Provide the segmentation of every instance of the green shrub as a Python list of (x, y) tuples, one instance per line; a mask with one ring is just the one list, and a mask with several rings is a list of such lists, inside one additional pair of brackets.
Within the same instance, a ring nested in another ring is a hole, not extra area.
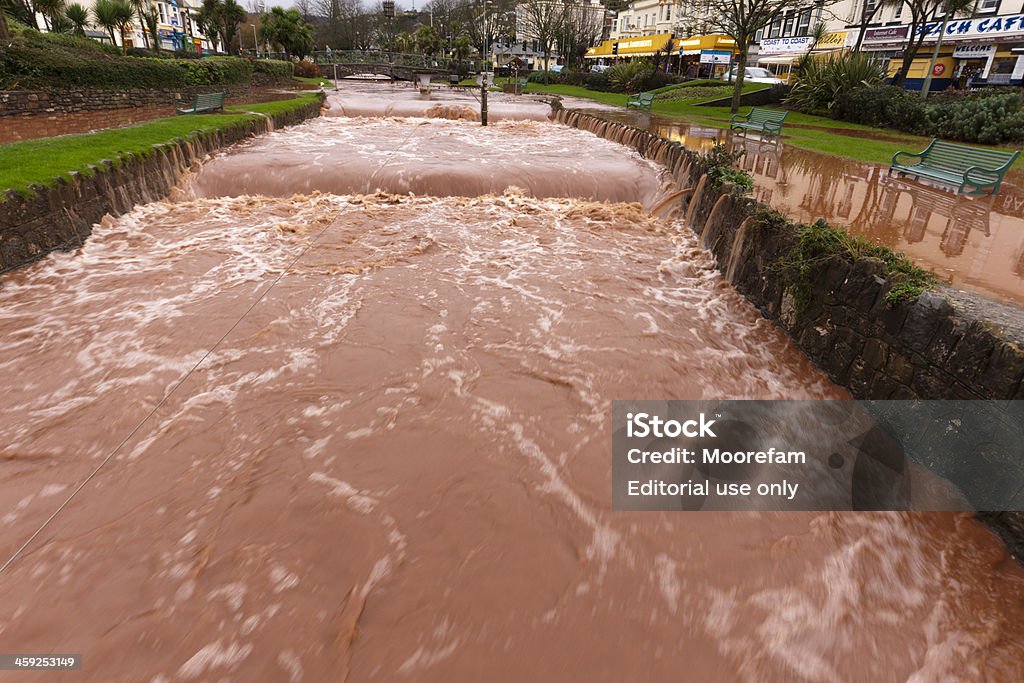
[(844, 53), (827, 57), (807, 58), (801, 62), (798, 80), (791, 90), (786, 102), (807, 114), (828, 115), (838, 108), (840, 102), (847, 93), (858, 87), (880, 84), (887, 76), (883, 67), (866, 54), (860, 53)]
[(834, 115), (849, 121), (882, 128), (893, 128), (912, 133), (923, 133), (925, 128), (925, 104), (918, 94), (906, 91), (899, 87), (886, 85), (876, 85), (853, 88), (839, 97)]
[(964, 98), (959, 101), (942, 101), (929, 104), (926, 111), (927, 118), (926, 125), (928, 133), (937, 137), (986, 144), (993, 144), (1024, 139), (1024, 112), (1021, 95), (1015, 93), (1002, 93), (980, 98)]
[(723, 145), (719, 144), (714, 146), (710, 152), (700, 155), (695, 163), (696, 168), (703, 174), (707, 174), (711, 189), (718, 192), (725, 183), (731, 183), (742, 192), (749, 192), (753, 187), (753, 178), (745, 171), (732, 166), (743, 156), (743, 152), (731, 152)]
[(5, 44), (0, 44), (0, 88), (90, 87), (118, 89), (151, 88), (171, 88), (199, 85), (224, 86), (249, 83), (253, 67), (247, 60), (233, 57), (211, 57), (185, 60), (149, 57), (125, 57), (95, 41), (58, 34), (43, 34), (27, 31)]
[(542, 71), (535, 71), (528, 76), (528, 82), (548, 85), (558, 83), (559, 74), (551, 71)]
[(295, 74), (295, 67), (293, 63), (289, 61), (279, 60), (261, 59), (253, 62), (253, 69), (254, 73), (258, 73), (273, 77), (282, 78), (291, 78)]
[(295, 76), (307, 78), (317, 78), (321, 76), (321, 72), (319, 66), (312, 62), (303, 60), (298, 62), (293, 65), (293, 73)]
[(654, 72), (653, 66), (645, 61), (634, 61), (615, 65), (607, 72), (610, 84), (615, 92), (634, 93), (643, 90), (649, 83)]
[(592, 90), (605, 91), (610, 88), (610, 81), (607, 72), (592, 72), (587, 74), (585, 84), (586, 87)]
[(701, 100), (729, 96), (733, 90), (733, 86), (718, 84), (711, 86), (691, 86), (687, 84), (677, 85), (660, 89), (654, 98), (658, 100), (672, 101)]

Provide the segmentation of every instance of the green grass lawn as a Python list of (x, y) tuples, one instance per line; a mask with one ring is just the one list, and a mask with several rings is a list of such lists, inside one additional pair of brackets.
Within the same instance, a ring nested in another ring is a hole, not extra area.
[(246, 123), (257, 118), (256, 114), (271, 115), (299, 108), (315, 100), (318, 95), (311, 93), (289, 100), (228, 107), (226, 113), (178, 116), (160, 119), (136, 125), (84, 134), (60, 136), (0, 145), (0, 192), (12, 189), (23, 194), (29, 194), (29, 186), (35, 184), (46, 186), (53, 185), (58, 177), (67, 177), (71, 171), (88, 174), (90, 165), (97, 166), (104, 158), (119, 164), (132, 156), (146, 156), (152, 153), (154, 145), (172, 142), (178, 138), (199, 136)]
[(322, 78), (302, 77), (294, 76), (293, 79), (304, 84), (313, 86), (320, 87), (322, 83), (329, 85), (331, 84), (329, 79), (321, 77)]

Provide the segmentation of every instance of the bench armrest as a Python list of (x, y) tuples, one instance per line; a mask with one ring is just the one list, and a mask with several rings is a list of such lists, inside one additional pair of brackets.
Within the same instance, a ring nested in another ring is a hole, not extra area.
[(982, 184), (989, 184), (1000, 180), (1004, 172), (987, 169), (975, 166), (967, 169), (964, 174), (964, 179), (972, 184), (980, 184), (973, 181), (980, 180)]
[(730, 124), (741, 123), (749, 122), (750, 114), (746, 114), (748, 115), (736, 114), (731, 117)]
[(898, 151), (893, 155), (891, 164), (894, 165), (897, 163), (899, 157), (902, 156), (919, 159), (923, 158), (921, 153), (914, 153), (902, 151)]

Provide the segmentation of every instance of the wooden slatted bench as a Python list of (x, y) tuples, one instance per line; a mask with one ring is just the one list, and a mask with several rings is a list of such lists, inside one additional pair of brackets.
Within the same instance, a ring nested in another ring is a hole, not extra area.
[(1021, 153), (1017, 151), (971, 147), (934, 138), (921, 153), (899, 151), (894, 154), (889, 173), (918, 177), (957, 187), (957, 193), (972, 188), (969, 193), (981, 193), (996, 194), (1006, 173)]
[(654, 93), (641, 92), (635, 95), (627, 97), (626, 108), (635, 107), (639, 109), (651, 110), (654, 98)]
[(195, 95), (192, 100), (192, 104), (190, 108), (176, 108), (176, 114), (194, 114), (206, 111), (223, 110), (225, 94), (223, 91), (218, 93), (204, 93)]
[(730, 119), (730, 130), (746, 135), (747, 131), (753, 131), (765, 137), (775, 137), (780, 135), (783, 123), (789, 112), (753, 107), (747, 115), (736, 114)]

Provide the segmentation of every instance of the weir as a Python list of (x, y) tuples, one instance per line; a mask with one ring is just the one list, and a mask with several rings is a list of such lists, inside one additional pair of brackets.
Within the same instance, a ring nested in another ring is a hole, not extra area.
[[(730, 198), (721, 199), (681, 145), (570, 110), (555, 114), (562, 125), (534, 119), (537, 104), (495, 95), (493, 107), (507, 118), (485, 128), (471, 121), (427, 118), (415, 88), (346, 85), (325, 116), (214, 152), (167, 194), (97, 219), (85, 244), (5, 274), (0, 289), (0, 370), (25, 379), (0, 394), (2, 547), (10, 552), (35, 538), (0, 577), (5, 648), (29, 651), (38, 633), (89, 652), (88, 667), (102, 680), (257, 679), (302, 673), (302, 680), (535, 680), (540, 670), (568, 681), (677, 679), (682, 669), (696, 680), (875, 680), (956, 677), (985, 668), (996, 679), (1021, 679), (1024, 576), (994, 534), (964, 515), (930, 513), (634, 513), (609, 510), (608, 418), (611, 399), (846, 399), (851, 395), (810, 362), (795, 340), (744, 297), (753, 258), (737, 257), (732, 288), (718, 271), (729, 260), (707, 249), (689, 225), (703, 225), (715, 244), (749, 254), (757, 234)], [(470, 106), (455, 94), (444, 105)]]

